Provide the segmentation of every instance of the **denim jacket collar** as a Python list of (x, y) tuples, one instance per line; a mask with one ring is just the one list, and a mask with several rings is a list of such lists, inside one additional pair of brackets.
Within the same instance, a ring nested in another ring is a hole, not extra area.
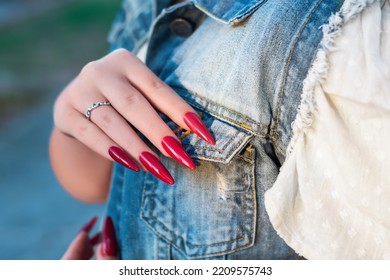
[(193, 0), (194, 5), (201, 10), (210, 16), (226, 24), (234, 25), (238, 24), (243, 21), (247, 18), (262, 4), (268, 0), (204, 0)]

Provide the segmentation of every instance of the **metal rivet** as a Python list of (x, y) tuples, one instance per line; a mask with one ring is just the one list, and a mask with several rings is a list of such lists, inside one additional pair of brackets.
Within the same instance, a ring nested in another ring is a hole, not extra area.
[(179, 36), (184, 37), (189, 37), (193, 32), (194, 31), (193, 24), (187, 20), (182, 18), (177, 18), (170, 23), (170, 28), (172, 32)]

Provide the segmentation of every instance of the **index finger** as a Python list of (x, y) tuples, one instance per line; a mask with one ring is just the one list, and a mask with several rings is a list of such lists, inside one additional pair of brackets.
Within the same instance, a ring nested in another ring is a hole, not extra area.
[(212, 135), (194, 109), (186, 102), (170, 87), (155, 75), (144, 63), (131, 53), (125, 50), (116, 50), (118, 59), (130, 61), (127, 63), (121, 63), (125, 68), (123, 72), (125, 73), (126, 77), (133, 86), (139, 90), (152, 106), (169, 117), (174, 122), (181, 127), (192, 131), (202, 139), (211, 144), (214, 145), (215, 141)]

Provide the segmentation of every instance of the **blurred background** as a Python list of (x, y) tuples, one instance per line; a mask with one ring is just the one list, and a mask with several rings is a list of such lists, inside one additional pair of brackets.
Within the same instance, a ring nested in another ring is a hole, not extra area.
[(56, 97), (64, 86), (79, 72), (83, 65), (106, 54), (109, 47), (106, 39), (111, 24), (120, 5), (121, 0), (0, 0), (0, 259), (59, 259), (71, 241), (84, 224), (95, 215), (102, 217), (105, 205), (88, 205), (75, 200), (62, 189), (52, 173), (48, 158), (48, 141), (52, 125), (52, 106)]

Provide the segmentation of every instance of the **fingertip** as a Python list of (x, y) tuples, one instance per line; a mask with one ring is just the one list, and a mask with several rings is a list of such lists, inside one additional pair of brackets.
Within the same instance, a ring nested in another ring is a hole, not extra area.
[(105, 257), (109, 259), (112, 257), (116, 257), (118, 253), (118, 248), (115, 230), (111, 217), (107, 216), (104, 225), (102, 238), (102, 242), (98, 251)]
[(97, 216), (94, 216), (89, 222), (84, 225), (80, 231), (81, 232), (86, 232), (88, 234), (94, 226), (95, 225), (98, 218)]
[(119, 259), (118, 256), (113, 256), (107, 255), (104, 253), (102, 243), (98, 245), (96, 252), (96, 259), (99, 260), (117, 260)]
[(92, 245), (93, 247), (100, 243), (102, 239), (102, 233), (100, 232), (96, 233), (90, 240), (91, 247)]
[(217, 144), (213, 136), (203, 121), (197, 113), (193, 112), (186, 112), (184, 116), (184, 121), (189, 128), (193, 132), (200, 138), (206, 142), (212, 145), (213, 145)]

